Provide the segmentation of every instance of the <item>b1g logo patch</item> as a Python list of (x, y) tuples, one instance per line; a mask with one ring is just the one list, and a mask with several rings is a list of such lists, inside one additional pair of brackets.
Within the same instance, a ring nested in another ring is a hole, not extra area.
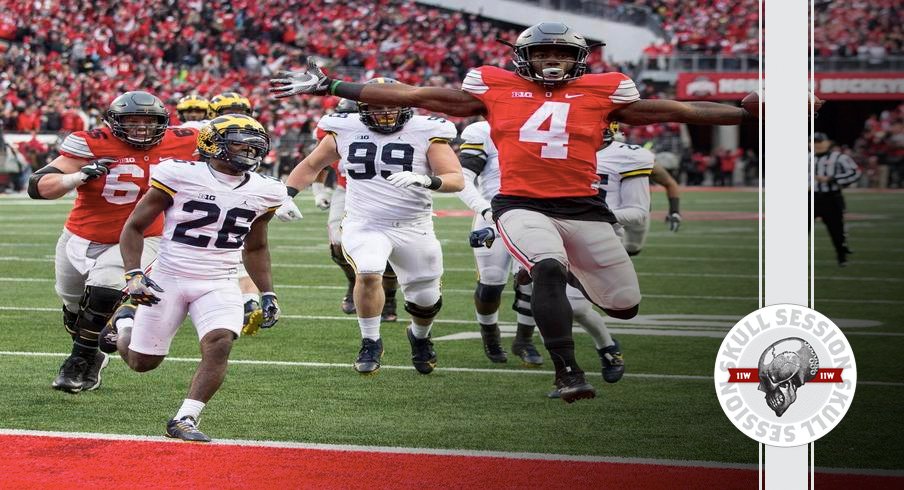
[(718, 353), (714, 373), (715, 388), (722, 409), (737, 428), (756, 441), (773, 446), (788, 447), (807, 444), (818, 439), (833, 429), (845, 415), (853, 399), (857, 377), (855, 360), (850, 345), (840, 329), (825, 316), (814, 310), (796, 305), (782, 304), (765, 307), (746, 316), (731, 329), (723, 341)]

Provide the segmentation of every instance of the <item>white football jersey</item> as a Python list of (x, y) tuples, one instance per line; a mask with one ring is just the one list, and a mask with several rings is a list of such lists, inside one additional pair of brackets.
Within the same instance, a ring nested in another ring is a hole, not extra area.
[(210, 121), (209, 119), (205, 119), (200, 121), (187, 121), (183, 122), (175, 127), (182, 127), (196, 129), (200, 130), (203, 127), (207, 125)]
[(281, 205), (287, 194), (285, 185), (278, 181), (253, 172), (246, 172), (243, 179), (235, 186), (223, 183), (214, 176), (213, 171), (206, 162), (192, 162), (168, 159), (152, 168), (150, 186), (162, 190), (172, 197), (173, 203), (164, 213), (164, 230), (157, 259), (153, 268), (167, 274), (184, 277), (208, 279), (234, 277), (241, 262), (244, 240), (254, 220)]
[(606, 203), (611, 210), (621, 209), (621, 183), (623, 179), (635, 177), (647, 178), (651, 175), (654, 163), (654, 153), (640, 146), (618, 142), (614, 142), (605, 148), (597, 152), (597, 172), (600, 177), (599, 187), (604, 193)]
[(398, 188), (386, 181), (386, 177), (396, 172), (409, 171), (419, 174), (432, 174), (427, 159), (427, 150), (434, 141), (451, 141), (457, 136), (455, 125), (441, 118), (415, 115), (400, 130), (389, 135), (372, 131), (361, 122), (358, 113), (333, 113), (319, 120), (318, 127), (334, 135), (341, 158), (340, 165), (347, 177), (346, 216), (358, 218), (388, 220), (416, 220), (432, 216), (432, 197), (429, 189), (418, 187)]
[(460, 146), (461, 151), (466, 154), (472, 152), (486, 159), (485, 166), (478, 176), (477, 187), (481, 195), (488, 201), (492, 201), (493, 197), (499, 193), (500, 185), (500, 172), (497, 148), (491, 138), (490, 133), (490, 127), (488, 121), (481, 121), (470, 124), (461, 133), (462, 144)]

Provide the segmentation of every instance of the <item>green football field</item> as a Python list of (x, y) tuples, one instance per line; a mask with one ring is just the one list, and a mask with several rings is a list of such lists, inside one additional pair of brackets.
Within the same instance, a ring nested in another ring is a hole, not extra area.
[[(713, 364), (722, 337), (734, 322), (758, 307), (757, 193), (686, 191), (682, 200), (685, 221), (679, 233), (670, 233), (658, 218), (654, 223), (644, 252), (634, 259), (644, 297), (639, 318), (609, 323), (626, 356), (627, 374), (617, 385), (604, 384), (590, 337), (576, 329), (577, 357), (600, 392), (596, 399), (569, 405), (544, 397), (552, 383), (551, 362), (531, 371), (512, 359), (505, 365), (492, 364), (484, 357), (473, 314), (474, 260), (466, 241), (471, 218), (452, 212), (434, 219), (445, 252), (444, 306), (432, 331), (440, 363), (430, 376), (418, 375), (410, 365), (404, 320), (383, 325), (384, 369), (375, 377), (360, 377), (351, 367), (360, 343), (356, 320), (338, 310), (345, 279), (329, 258), (325, 230), (326, 213), (313, 208), (309, 194), (298, 199), (306, 218), (300, 223), (272, 223), (270, 239), (276, 286), (284, 315), (276, 328), (235, 342), (227, 382), (204, 411), (203, 428), (214, 438), (655, 458), (756, 464), (759, 447), (734, 428), (720, 409), (712, 383)], [(0, 428), (144, 435), (160, 435), (184, 397), (198, 356), (197, 336), (188, 322), (177, 336), (168, 361), (155, 371), (137, 375), (115, 358), (106, 369), (100, 390), (71, 396), (51, 389), (49, 385), (70, 347), (53, 287), (53, 249), (72, 201), (39, 202), (4, 195), (0, 204)], [(842, 326), (856, 353), (859, 383), (854, 401), (843, 423), (816, 444), (817, 466), (904, 469), (904, 446), (900, 402), (904, 393), (904, 367), (899, 360), (904, 336), (904, 245), (904, 193), (848, 193), (850, 243), (855, 252), (848, 268), (838, 269), (825, 229), (816, 223), (816, 307)], [(514, 335), (511, 289), (505, 292), (501, 314), (505, 334)], [(464, 210), (457, 198), (437, 198), (437, 211)], [(663, 193), (654, 194), (655, 217), (666, 207)]]

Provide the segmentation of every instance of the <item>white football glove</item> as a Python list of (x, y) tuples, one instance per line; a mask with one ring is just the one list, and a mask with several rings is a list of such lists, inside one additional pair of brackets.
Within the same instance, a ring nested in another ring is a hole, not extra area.
[(275, 214), (278, 219), (283, 222), (288, 222), (300, 220), (303, 218), (302, 214), (292, 198), (287, 195), (284, 201), (276, 211)]
[(313, 60), (309, 59), (306, 71), (290, 71), (278, 72), (276, 78), (270, 79), (270, 86), (269, 93), (275, 98), (284, 98), (300, 94), (311, 95), (326, 95), (327, 92), (333, 80), (326, 76)]
[(316, 182), (312, 184), (312, 191), (314, 195), (314, 202), (315, 206), (322, 210), (326, 210), (330, 208), (332, 190), (324, 186), (324, 184)]
[(431, 182), (430, 176), (422, 174), (418, 174), (410, 171), (403, 171), (401, 172), (395, 173), (386, 178), (386, 180), (396, 187), (401, 188), (416, 186), (426, 188)]
[(676, 212), (672, 212), (674, 213), (669, 213), (666, 217), (665, 221), (669, 227), (669, 230), (676, 233), (679, 229), (682, 220), (680, 214)]

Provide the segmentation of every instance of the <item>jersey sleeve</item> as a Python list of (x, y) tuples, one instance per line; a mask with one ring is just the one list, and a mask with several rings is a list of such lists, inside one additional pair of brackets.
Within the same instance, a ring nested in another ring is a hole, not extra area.
[(649, 177), (652, 173), (655, 157), (651, 151), (641, 147), (619, 143), (618, 151), (615, 152), (615, 161), (617, 165), (618, 171), (623, 181), (633, 177)]
[(185, 163), (180, 163), (170, 159), (161, 162), (151, 168), (150, 187), (158, 189), (164, 192), (171, 197), (174, 197), (179, 186), (179, 166), (184, 170)]
[(644, 225), (648, 217), (650, 206), (650, 194), (648, 182), (641, 179), (633, 179), (625, 180), (623, 179), (619, 189), (620, 197), (620, 208), (612, 210), (616, 217), (618, 223), (626, 226), (635, 225)]
[(66, 137), (60, 146), (59, 149), (60, 154), (71, 158), (92, 159), (96, 158), (92, 150), (87, 141), (87, 135), (85, 131), (78, 131), (70, 134)]
[(319, 136), (321, 130), (325, 133), (334, 134), (338, 134), (348, 129), (348, 115), (344, 113), (334, 114), (327, 115), (321, 118), (317, 125), (318, 134)]
[(489, 91), (489, 87), (484, 80), (484, 73), (488, 67), (480, 67), (470, 69), (462, 83), (461, 90), (465, 91), (483, 101), (485, 94)]
[(462, 132), (461, 137), (462, 142), (460, 146), (461, 153), (478, 156), (485, 159), (487, 155), (486, 141), (489, 137), (488, 130), (488, 125), (484, 122), (479, 122), (468, 125)]
[(590, 76), (597, 77), (598, 89), (602, 91), (601, 95), (608, 98), (610, 102), (616, 105), (620, 105), (629, 104), (634, 102), (640, 100), (640, 95), (634, 82), (630, 77), (621, 73), (613, 72)]
[(427, 136), (430, 143), (439, 142), (450, 143), (457, 137), (458, 133), (457, 129), (454, 124), (447, 120), (438, 118), (436, 119), (428, 119), (428, 122), (433, 123), (428, 125), (427, 132)]
[(263, 177), (267, 182), (267, 193), (265, 197), (265, 201), (268, 212), (274, 211), (281, 206), (288, 197), (286, 186), (282, 182), (272, 178)]

